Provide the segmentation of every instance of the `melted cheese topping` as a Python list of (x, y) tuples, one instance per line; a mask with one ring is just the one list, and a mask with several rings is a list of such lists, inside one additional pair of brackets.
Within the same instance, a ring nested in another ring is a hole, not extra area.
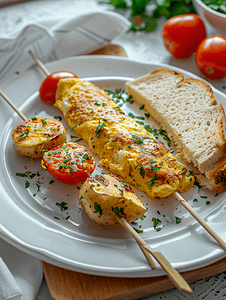
[(186, 166), (179, 162), (169, 151), (166, 147), (140, 125), (132, 119), (126, 116), (120, 109), (115, 102), (110, 99), (109, 95), (89, 82), (76, 79), (64, 79), (59, 82), (55, 106), (62, 110), (66, 119), (70, 126), (74, 128), (75, 132), (81, 135), (91, 148), (101, 159), (99, 164), (114, 173), (121, 176), (128, 182), (148, 194), (151, 198), (158, 197), (165, 198), (177, 190), (181, 192), (187, 190), (193, 185), (194, 177), (186, 175), (187, 171)]

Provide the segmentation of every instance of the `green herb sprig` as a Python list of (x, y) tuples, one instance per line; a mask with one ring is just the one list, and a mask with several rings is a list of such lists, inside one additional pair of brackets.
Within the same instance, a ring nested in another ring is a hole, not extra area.
[[(158, 19), (161, 17), (168, 19), (174, 16), (184, 14), (196, 13), (193, 5), (192, 0), (138, 0), (99, 0), (98, 3), (101, 4), (109, 4), (116, 8), (115, 10), (127, 17), (132, 23), (130, 31), (145, 31), (147, 32), (152, 31), (156, 28)], [(208, 1), (211, 2), (223, 2), (221, 1)]]

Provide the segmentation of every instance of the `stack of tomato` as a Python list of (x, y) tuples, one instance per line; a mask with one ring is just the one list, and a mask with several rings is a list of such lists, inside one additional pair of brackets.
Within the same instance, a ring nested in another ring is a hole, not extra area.
[(170, 18), (165, 24), (163, 28), (162, 35), (165, 47), (172, 55), (178, 58), (185, 58), (196, 52), (195, 57), (196, 64), (201, 73), (207, 77), (211, 79), (218, 79), (223, 78), (226, 74), (226, 37), (219, 35), (214, 35), (206, 38), (206, 31), (205, 26), (202, 20), (198, 15), (194, 14), (187, 14)]

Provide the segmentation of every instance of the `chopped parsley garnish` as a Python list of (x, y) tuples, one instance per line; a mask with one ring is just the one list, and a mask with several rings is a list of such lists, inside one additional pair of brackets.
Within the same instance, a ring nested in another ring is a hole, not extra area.
[(158, 179), (156, 173), (153, 177), (148, 183), (150, 186), (154, 184), (157, 179)]
[(120, 193), (123, 195), (123, 190), (119, 188)]
[(185, 169), (182, 170), (182, 171), (178, 173), (180, 175), (184, 173), (185, 171)]
[(175, 216), (176, 221), (176, 225), (177, 224), (181, 223), (182, 219), (178, 217)]
[(123, 218), (124, 217), (120, 214), (120, 210), (118, 206), (114, 208), (112, 206), (112, 210), (119, 218)]
[(47, 123), (46, 119), (43, 119), (41, 120), (43, 125), (47, 125)]
[(37, 182), (36, 185), (38, 189), (37, 191), (40, 191), (40, 186)]
[(68, 203), (64, 202), (58, 203), (57, 201), (56, 205), (60, 206), (62, 212), (63, 211), (68, 209), (67, 204)]
[(212, 202), (208, 201), (205, 201), (207, 202), (204, 204), (208, 205)]
[(84, 139), (82, 138), (78, 138), (80, 139), (75, 140), (76, 143)]
[(65, 164), (70, 160), (72, 159), (70, 158), (68, 159), (66, 159), (62, 162)]
[(139, 229), (138, 229), (134, 227), (132, 228), (138, 233), (142, 233), (144, 231)]
[(156, 228), (159, 223), (161, 223), (161, 220), (157, 218), (154, 218), (153, 216), (152, 220), (154, 224), (154, 228)]
[(151, 167), (151, 171), (155, 173), (156, 172), (160, 170), (160, 167)]
[(145, 106), (146, 105), (143, 105), (139, 107), (139, 110), (143, 110)]
[(98, 205), (96, 201), (94, 204), (94, 208), (95, 212), (99, 213), (100, 217), (103, 213), (103, 210), (102, 210), (100, 205), (99, 204)]
[(77, 124), (75, 124), (72, 128), (71, 126), (71, 130), (72, 130), (77, 126), (79, 125)]
[(143, 215), (140, 219), (143, 221), (146, 217), (146, 215)]
[(25, 188), (27, 188), (31, 185), (30, 184), (27, 180), (25, 183)]
[(145, 175), (145, 170), (141, 165), (140, 167), (140, 174), (144, 179)]
[(54, 116), (54, 120), (55, 119), (59, 121), (63, 120), (62, 119), (62, 117), (60, 116)]
[(86, 153), (82, 156), (82, 159), (86, 160), (85, 159), (91, 160), (90, 159), (89, 154), (87, 153)]
[(120, 89), (116, 89), (114, 92), (109, 90), (106, 91), (110, 96), (113, 101), (117, 104), (120, 104), (122, 106), (124, 103), (129, 102), (131, 104), (133, 103), (132, 98), (132, 97), (127, 95), (125, 92), (125, 90)]
[(100, 106), (101, 104), (100, 105), (96, 99), (95, 101), (95, 105)]
[(193, 175), (194, 171), (193, 170), (189, 170), (189, 173), (185, 176), (189, 177)]
[(27, 132), (23, 132), (20, 134), (20, 138), (21, 137), (25, 135), (27, 138), (29, 134), (29, 131), (25, 131)]
[(28, 177), (28, 175), (30, 172), (31, 171), (27, 171), (23, 173), (16, 173), (16, 176), (23, 177)]
[(58, 170), (65, 169), (69, 168), (71, 174), (73, 172), (73, 168), (67, 165), (63, 164), (61, 164), (59, 168), (58, 169)]
[(95, 132), (98, 139), (100, 136), (99, 136), (101, 129), (102, 129), (107, 126), (106, 123), (103, 122), (102, 125), (99, 119), (99, 122)]
[(129, 117), (134, 118), (135, 118), (135, 115), (130, 112), (128, 115)]
[(135, 143), (137, 140), (138, 144), (143, 144), (143, 142), (140, 137), (132, 134), (132, 138)]
[(140, 125), (144, 125), (144, 122), (140, 121), (135, 121)]
[(150, 133), (154, 132), (153, 131), (153, 129), (149, 126), (151, 125), (145, 125), (144, 128)]

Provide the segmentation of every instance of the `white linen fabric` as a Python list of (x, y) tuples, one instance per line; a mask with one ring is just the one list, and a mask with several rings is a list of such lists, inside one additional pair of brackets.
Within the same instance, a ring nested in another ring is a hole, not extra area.
[(43, 277), (42, 264), (39, 260), (23, 252), (1, 239), (0, 240), (0, 300), (30, 300), (35, 299), (41, 284)]
[(60, 20), (58, 18), (51, 27), (48, 27), (39, 23), (35, 24), (29, 24), (10, 37), (0, 38), (0, 80), (8, 78), (19, 69), (22, 72), (34, 63), (28, 53), (29, 49), (33, 52), (35, 56), (42, 60), (44, 63), (51, 60), (56, 60), (67, 57), (84, 54), (94, 51), (110, 43), (112, 39), (126, 31), (130, 26), (130, 22), (122, 16), (114, 12), (108, 11), (95, 11), (91, 12), (82, 13), (72, 18)]
[(20, 300), (22, 296), (22, 292), (13, 276), (6, 265), (5, 264), (1, 257), (0, 260), (0, 300), (12, 299), (15, 300)]

